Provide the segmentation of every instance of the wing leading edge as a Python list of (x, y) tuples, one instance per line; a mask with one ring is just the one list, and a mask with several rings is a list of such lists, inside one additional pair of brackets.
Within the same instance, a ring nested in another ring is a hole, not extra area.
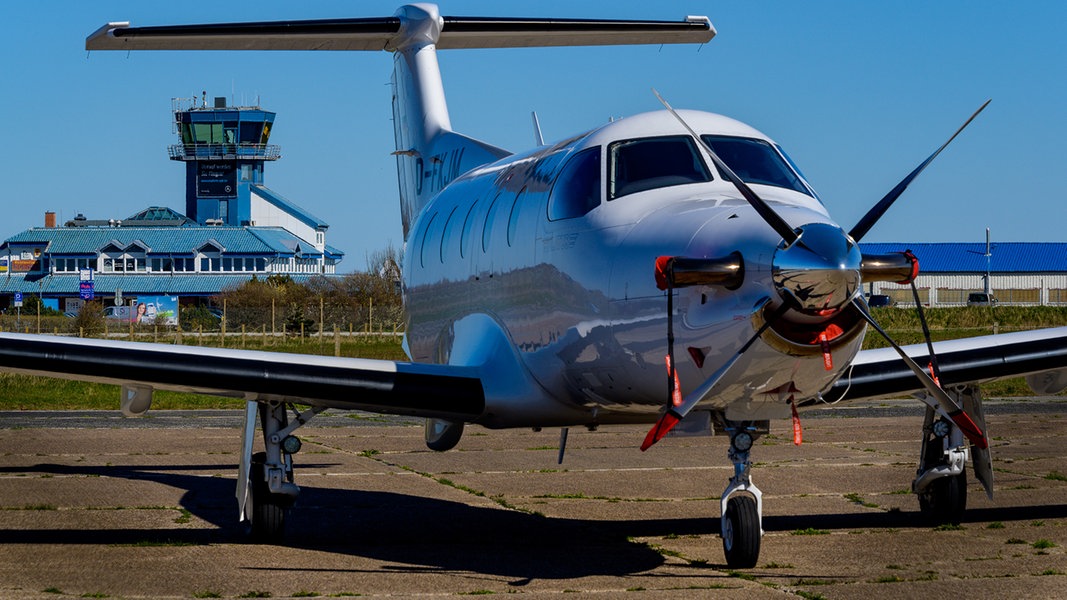
[(485, 392), (476, 368), (253, 351), (3, 333), (0, 337), (0, 371), (14, 372), (116, 384), (141, 384), (157, 389), (205, 393), (242, 398), (246, 400), (281, 400), (316, 406), (469, 421), (477, 420), (485, 410)]
[[(977, 383), (1067, 368), (1067, 327), (959, 339), (934, 343), (934, 349), (941, 374), (940, 382), (944, 387), (967, 383)], [(921, 387), (914, 375), (891, 348), (861, 351), (852, 366), (823, 396), (823, 401), (855, 400), (905, 394), (920, 391)], [(925, 344), (915, 344), (903, 348), (920, 366), (929, 363), (929, 353)]]

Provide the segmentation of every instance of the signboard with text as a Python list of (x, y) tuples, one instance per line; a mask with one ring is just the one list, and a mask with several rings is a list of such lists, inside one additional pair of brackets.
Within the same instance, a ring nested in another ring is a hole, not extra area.
[(236, 166), (234, 162), (211, 161), (202, 161), (197, 163), (197, 195), (201, 197), (236, 197), (237, 188), (236, 171)]

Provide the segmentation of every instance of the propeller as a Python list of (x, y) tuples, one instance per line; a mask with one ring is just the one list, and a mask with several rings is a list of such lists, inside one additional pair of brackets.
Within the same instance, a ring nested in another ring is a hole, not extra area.
[[(875, 321), (860, 298), (859, 289), (862, 281), (886, 280), (909, 284), (918, 275), (918, 261), (909, 253), (862, 257), (855, 242), (869, 231), (910, 184), (988, 104), (988, 100), (940, 147), (876, 204), (847, 235), (842, 229), (823, 223), (811, 223), (794, 229), (728, 167), (657, 91), (652, 89), (656, 97), (706, 151), (725, 178), (731, 182), (762, 219), (782, 238), (772, 260), (772, 275), (776, 290), (783, 301), (775, 311), (744, 344), (697, 388), (677, 403), (676, 374), (673, 358), (673, 318), (668, 314), (668, 368), (669, 394), (664, 412), (649, 432), (641, 446), (643, 452), (661, 439), (697, 405), (714, 395), (715, 387), (759, 337), (790, 308), (814, 315), (834, 314), (850, 305), (891, 345), (937, 403), (941, 414), (951, 419), (978, 448), (986, 448), (988, 443), (983, 432), (966, 413)], [(695, 285), (722, 285), (730, 289), (739, 288), (744, 276), (743, 260), (738, 252), (727, 257), (715, 259), (660, 256), (656, 263), (657, 286), (668, 292), (668, 312), (673, 313), (673, 288)], [(771, 300), (767, 297), (758, 303), (755, 310), (762, 310)]]
[(955, 139), (990, 103), (992, 99), (989, 99), (971, 115), (947, 141), (910, 173), (866, 213), (848, 234), (857, 242), (863, 238), (866, 234), (887, 211), (896, 200), (907, 188), (916, 177)]
[(983, 432), (955, 401), (928, 375), (924, 369), (920, 366), (881, 328), (877, 322), (869, 313), (866, 306), (857, 298), (852, 303), (869, 324), (891, 345), (927, 391), (933, 396), (940, 408), (941, 414), (953, 421), (967, 438), (979, 448), (984, 449), (988, 447), (988, 443)]

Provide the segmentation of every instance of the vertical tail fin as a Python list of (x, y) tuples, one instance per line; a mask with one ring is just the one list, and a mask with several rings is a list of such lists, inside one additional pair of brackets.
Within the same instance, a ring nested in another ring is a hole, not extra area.
[(503, 150), (452, 131), (435, 51), (439, 49), (687, 43), (705, 43), (716, 33), (707, 17), (689, 17), (679, 22), (616, 20), (442, 17), (433, 3), (402, 6), (394, 17), (146, 27), (129, 27), (128, 23), (108, 23), (86, 39), (86, 50), (385, 50), (395, 52), (393, 108), (401, 201), (405, 238), (411, 222), (436, 192), (459, 174), (507, 155)]
[(402, 221), (405, 240), (412, 222), (431, 197), (461, 173), (508, 155), (506, 151), (453, 132), (450, 121), (436, 53), (436, 43), (440, 38), (443, 21), (435, 5), (420, 4), (401, 7), (397, 14), (403, 25), (388, 49), (394, 51), (393, 94), (392, 100)]

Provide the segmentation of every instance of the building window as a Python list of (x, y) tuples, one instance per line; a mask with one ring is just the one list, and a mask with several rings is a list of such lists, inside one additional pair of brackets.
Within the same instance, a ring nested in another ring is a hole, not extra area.
[(136, 256), (128, 254), (110, 256), (103, 256), (101, 272), (126, 273), (138, 272), (143, 273), (147, 271), (147, 259), (143, 256)]

